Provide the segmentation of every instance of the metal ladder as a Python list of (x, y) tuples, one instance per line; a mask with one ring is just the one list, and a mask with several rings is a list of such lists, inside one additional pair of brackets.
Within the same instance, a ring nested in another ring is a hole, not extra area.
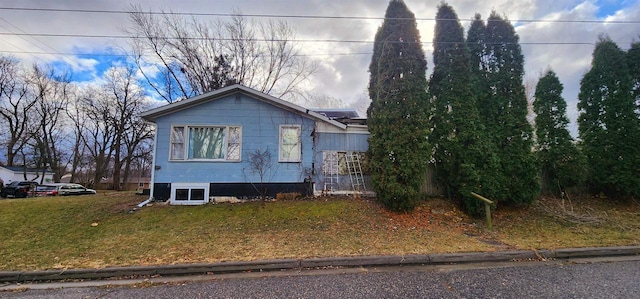
[(350, 178), (353, 190), (357, 192), (362, 192), (366, 191), (366, 188), (363, 175), (360, 158), (360, 154), (357, 152), (347, 152), (345, 157)]
[(338, 184), (339, 176), (339, 157), (338, 152), (334, 151), (324, 151), (322, 154), (326, 156), (322, 160), (326, 162), (323, 165), (324, 187), (323, 192), (328, 192), (335, 191)]

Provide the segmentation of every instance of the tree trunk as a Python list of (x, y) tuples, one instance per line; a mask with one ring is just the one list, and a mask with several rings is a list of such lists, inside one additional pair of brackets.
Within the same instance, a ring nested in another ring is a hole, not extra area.
[(121, 187), (120, 183), (121, 181), (121, 177), (120, 179), (122, 165), (120, 157), (121, 153), (121, 140), (120, 136), (117, 136), (116, 139), (115, 149), (114, 160), (113, 177), (112, 175), (113, 185), (113, 190), (117, 191), (121, 191)]

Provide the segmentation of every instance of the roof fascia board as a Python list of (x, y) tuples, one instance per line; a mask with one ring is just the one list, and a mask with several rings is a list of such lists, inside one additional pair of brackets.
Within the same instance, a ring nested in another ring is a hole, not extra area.
[(277, 107), (304, 115), (305, 114), (314, 119), (320, 120), (331, 124), (342, 129), (346, 129), (347, 125), (331, 119), (320, 114), (300, 106), (258, 91), (242, 85), (237, 84), (229, 86), (204, 94), (149, 110), (140, 114), (142, 118), (153, 123), (159, 117), (179, 111), (210, 101), (238, 92), (242, 93)]
[(173, 113), (199, 104), (207, 99), (211, 97), (212, 99), (222, 97), (226, 95), (230, 91), (236, 88), (239, 85), (232, 85), (220, 89), (199, 95), (176, 102), (170, 103), (141, 113), (140, 115), (142, 118), (152, 122), (158, 117)]

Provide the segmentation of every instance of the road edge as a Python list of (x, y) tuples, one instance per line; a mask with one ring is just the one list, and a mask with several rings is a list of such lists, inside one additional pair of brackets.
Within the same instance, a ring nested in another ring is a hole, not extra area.
[(0, 271), (0, 283), (46, 282), (72, 280), (89, 280), (140, 277), (177, 276), (274, 271), (297, 269), (347, 268), (364, 267), (453, 264), (499, 262), (525, 260), (566, 259), (599, 257), (630, 256), (640, 255), (640, 246), (618, 246), (610, 247), (570, 248), (537, 250), (526, 250), (483, 252), (449, 253), (412, 255), (357, 256), (267, 260), (188, 264), (144, 266), (110, 267), (95, 269), (64, 269), (33, 271)]

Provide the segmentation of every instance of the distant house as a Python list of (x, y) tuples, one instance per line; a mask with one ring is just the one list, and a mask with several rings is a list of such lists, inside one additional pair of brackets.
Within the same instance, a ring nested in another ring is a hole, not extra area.
[[(127, 191), (139, 191), (143, 189), (150, 189), (150, 184), (151, 178), (147, 176), (137, 176), (133, 177), (129, 177), (126, 182), (121, 182), (120, 190)], [(114, 189), (113, 178), (106, 178), (102, 180), (97, 184), (96, 188), (100, 190), (110, 190)]]
[(22, 166), (0, 166), (0, 179), (5, 185), (10, 183), (14, 181), (34, 181), (40, 183), (49, 183), (53, 182), (53, 172), (47, 170), (39, 169), (29, 168)]
[(320, 113), (285, 101), (241, 85), (234, 85), (144, 112), (141, 118), (155, 124), (156, 131), (151, 182), (151, 197), (157, 200), (168, 200), (173, 204), (203, 204), (218, 196), (253, 197), (263, 194), (274, 197), (277, 193), (294, 192), (306, 194), (362, 192), (366, 190), (366, 160), (363, 153), (367, 151), (369, 134), (364, 119), (357, 119), (352, 112), (326, 111)]

